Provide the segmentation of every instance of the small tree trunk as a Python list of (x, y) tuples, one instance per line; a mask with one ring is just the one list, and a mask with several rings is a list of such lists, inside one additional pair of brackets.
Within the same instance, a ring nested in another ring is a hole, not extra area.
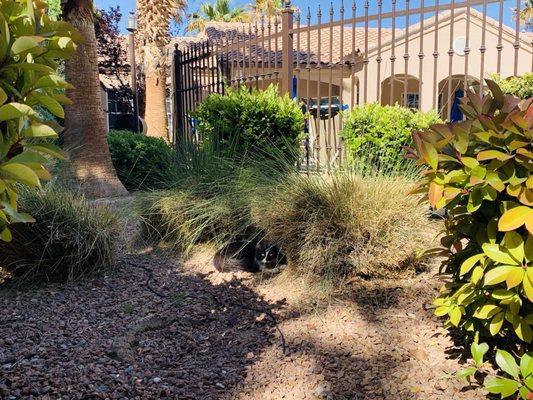
[(166, 75), (164, 70), (160, 67), (155, 69), (151, 69), (151, 72), (146, 74), (146, 101), (145, 118), (148, 128), (147, 135), (161, 138), (167, 141), (169, 140), (168, 125), (166, 105)]
[(69, 154), (73, 169), (84, 193), (89, 197), (115, 197), (128, 195), (127, 191), (119, 180), (112, 163), (106, 136), (106, 124), (98, 70), (97, 53), (97, 45), (92, 14), (92, 1), (72, 0), (66, 6), (66, 20), (79, 30), (85, 40), (78, 48), (72, 57), (65, 65), (65, 73), (67, 81), (75, 87), (66, 93), (74, 103), (65, 107), (65, 146)]

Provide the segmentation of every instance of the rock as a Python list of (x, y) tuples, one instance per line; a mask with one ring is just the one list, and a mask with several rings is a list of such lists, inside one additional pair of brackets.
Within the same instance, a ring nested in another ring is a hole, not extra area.
[(327, 399), (330, 397), (331, 393), (330, 387), (329, 383), (321, 383), (315, 387), (314, 392), (313, 391), (314, 396), (320, 399)]

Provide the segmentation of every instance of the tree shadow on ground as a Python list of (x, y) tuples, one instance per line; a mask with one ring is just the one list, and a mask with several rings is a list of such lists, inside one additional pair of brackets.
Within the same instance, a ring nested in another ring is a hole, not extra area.
[[(149, 256), (122, 256), (115, 271), (107, 275), (65, 285), (51, 285), (25, 290), (0, 289), (0, 398), (27, 398), (33, 396), (40, 398), (134, 398), (220, 399), (244, 380), (247, 367), (258, 360), (261, 349), (276, 342), (273, 321), (268, 315), (272, 306), (258, 298), (257, 294), (236, 280), (215, 286), (200, 277), (178, 274), (168, 260), (155, 255)], [(118, 359), (112, 350), (116, 340), (131, 332), (138, 323), (154, 316), (168, 318), (169, 324), (161, 328), (137, 333), (129, 345), (130, 359)]]
[[(283, 324), (289, 324), (288, 348), (296, 353), (295, 358), (306, 357), (313, 359), (317, 367), (312, 370), (322, 379), (324, 391), (319, 388), (319, 398), (339, 400), (363, 400), (392, 398), (403, 399), (453, 399), (464, 385), (451, 375), (459, 368), (457, 356), (462, 350), (459, 344), (448, 337), (441, 324), (432, 314), (432, 301), (435, 295), (436, 284), (428, 274), (407, 280), (373, 282), (354, 285), (353, 290), (339, 298), (324, 315), (311, 324), (305, 324), (308, 314), (288, 315)], [(295, 333), (297, 324), (306, 325), (318, 325), (312, 333)], [(464, 399), (476, 398), (474, 393), (467, 395)]]

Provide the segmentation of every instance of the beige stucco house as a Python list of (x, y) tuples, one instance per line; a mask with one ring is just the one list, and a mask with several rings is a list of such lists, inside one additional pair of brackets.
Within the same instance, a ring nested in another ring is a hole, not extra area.
[[(453, 96), (457, 90), (464, 90), (464, 86), (478, 90), (480, 80), (498, 72), (504, 77), (533, 72), (533, 33), (521, 33), (517, 39), (514, 29), (502, 24), (501, 35), (499, 22), (473, 8), (468, 11), (464, 8), (443, 12), (401, 30), (368, 28), (368, 44), (365, 43), (365, 28), (357, 27), (354, 32), (348, 27), (337, 27), (310, 31), (309, 38), (305, 32), (294, 37), (294, 72), (298, 98), (302, 99), (333, 96), (340, 98), (342, 103), (350, 107), (366, 102), (399, 103), (424, 110), (439, 109), (444, 115), (448, 108), (448, 85)], [(245, 83), (262, 87), (282, 80), (281, 55), (281, 43), (262, 43), (259, 35), (259, 41), (248, 49), (240, 49), (226, 54), (226, 60), (231, 66), (228, 78), (233, 81), (259, 74), (259, 79), (243, 79)], [(242, 37), (248, 34), (248, 25), (239, 23), (208, 22), (205, 31), (200, 37), (216, 40), (222, 38)], [(407, 82), (407, 99), (404, 101), (404, 82)], [(515, 56), (517, 60), (517, 68), (515, 72)], [(404, 55), (408, 53), (407, 64)], [(391, 62), (394, 53), (395, 63)]]

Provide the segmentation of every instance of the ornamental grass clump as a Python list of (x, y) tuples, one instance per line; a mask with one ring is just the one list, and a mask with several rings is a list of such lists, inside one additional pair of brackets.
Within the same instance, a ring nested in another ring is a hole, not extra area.
[(12, 283), (19, 284), (28, 282), (55, 281), (67, 282), (79, 279), (90, 274), (110, 267), (113, 261), (116, 239), (119, 233), (118, 220), (109, 208), (91, 205), (81, 196), (53, 185), (42, 189), (29, 189), (21, 191), (20, 206), (23, 211), (31, 210), (36, 219), (36, 223), (20, 223), (12, 225), (13, 239), (10, 243), (0, 242), (0, 265), (11, 277)]
[(417, 204), (417, 200), (405, 196), (406, 188), (413, 182), (406, 178), (379, 175), (365, 176), (344, 172), (329, 176), (308, 176), (295, 173), (290, 174), (273, 190), (263, 186), (252, 200), (252, 222), (262, 229), (270, 240), (279, 242), (290, 260), (289, 271), (316, 281), (338, 286), (347, 280), (357, 277), (366, 278), (391, 278), (423, 267), (423, 261), (416, 258), (416, 253), (429, 243), (427, 209)]
[(219, 248), (246, 230), (249, 224), (249, 215), (247, 201), (237, 189), (237, 176), (244, 168), (235, 160), (229, 160), (197, 148), (188, 148), (184, 146), (180, 151), (178, 173), (174, 182), (174, 188), (168, 190), (149, 193), (139, 193), (136, 198), (135, 207), (142, 220), (142, 237), (149, 242), (163, 242), (179, 251), (185, 256), (191, 251), (196, 244), (210, 242)]
[[(437, 209), (446, 208), (450, 215), (445, 221), (446, 234), (441, 241), (443, 247), (437, 252), (446, 257), (442, 265), (442, 272), (447, 280), (435, 302), (437, 316), (446, 317), (446, 326), (460, 328), (467, 340), (476, 343), (484, 339), (500, 350), (506, 350), (515, 357), (529, 358), (523, 356), (525, 349), (530, 348), (533, 338), (533, 179), (530, 172), (533, 167), (533, 155), (531, 144), (533, 137), (533, 99), (523, 101), (510, 95), (505, 95), (495, 82), (486, 80), (492, 93), (482, 98), (470, 91), (460, 105), (467, 120), (453, 124), (432, 126), (429, 130), (413, 134), (415, 148), (409, 150), (410, 157), (427, 166), (423, 179), (415, 192), (427, 193), (430, 204)], [(533, 390), (533, 376), (519, 378), (516, 374), (517, 381), (513, 383), (500, 377), (486, 379), (485, 385), (488, 391), (506, 397), (520, 390), (522, 398), (529, 399)]]

